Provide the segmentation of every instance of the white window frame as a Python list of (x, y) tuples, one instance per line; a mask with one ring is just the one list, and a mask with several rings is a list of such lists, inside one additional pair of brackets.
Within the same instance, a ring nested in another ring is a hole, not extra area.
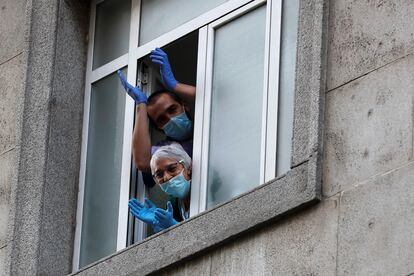
[[(267, 3), (266, 22), (265, 53), (263, 89), (263, 104), (262, 123), (260, 177), (257, 181), (262, 184), (276, 177), (277, 119), (279, 64), (280, 42), (280, 36), (282, 4), (282, 0), (256, 0), (240, 8), (229, 14), (218, 19), (199, 30), (199, 46), (197, 76), (196, 106), (194, 135), (192, 181), (200, 185), (192, 185), (191, 198), (190, 215), (192, 216), (206, 210), (209, 149), (210, 124), (214, 47), (214, 31), (221, 26), (266, 3)], [(272, 83), (269, 83), (269, 74), (276, 77), (271, 77)], [(272, 52), (272, 59), (268, 54)]]
[[(262, 123), (263, 128), (262, 133), (261, 172), (259, 185), (276, 177), (277, 113), (279, 64), (281, 11), (282, 0), (231, 0), (181, 25), (143, 45), (138, 47), (141, 0), (131, 0), (131, 12), (129, 48), (127, 53), (93, 70), (92, 65), (95, 28), (96, 6), (104, 0), (92, 0), (91, 8), (88, 54), (85, 83), (84, 114), (83, 121), (82, 142), (76, 227), (73, 260), (73, 271), (78, 271), (79, 264), (85, 181), (91, 88), (94, 83), (124, 67), (128, 68), (127, 81), (136, 86), (137, 66), (137, 61), (148, 54), (156, 47), (162, 47), (194, 31), (199, 30), (199, 44), (197, 70), (197, 82), (195, 120), (193, 164), (193, 183), (198, 183), (202, 185), (193, 185), (191, 193), (191, 201), (190, 214), (193, 216), (205, 210), (206, 202), (206, 177), (208, 146), (208, 139), (203, 139), (208, 133), (211, 93), (209, 85), (211, 84), (212, 56), (213, 52), (211, 40), (215, 28), (267, 2), (264, 89), (265, 95), (263, 101), (264, 107)], [(134, 102), (130, 97), (126, 97), (124, 125), (119, 207), (117, 242), (117, 251), (125, 248), (127, 241), (128, 206), (131, 170), (131, 151), (135, 106)]]

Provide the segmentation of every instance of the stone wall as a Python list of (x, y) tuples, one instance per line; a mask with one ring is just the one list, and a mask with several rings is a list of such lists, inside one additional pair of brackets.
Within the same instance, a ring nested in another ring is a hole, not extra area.
[[(174, 265), (158, 273), (168, 275), (406, 275), (414, 273), (414, 164), (413, 160), (414, 28), (414, 2), (410, 0), (329, 0), (330, 7), (323, 175), (323, 199), (319, 204), (230, 241), (193, 258)], [(0, 0), (0, 263), (0, 274), (60, 275), (70, 270), (75, 218), (78, 160), (79, 159), (83, 85), (84, 67), (88, 4), (81, 1), (50, 1)], [(46, 28), (30, 40), (30, 27), (36, 24)], [(36, 69), (45, 66), (47, 73), (31, 71), (27, 64), (36, 63)], [(35, 115), (46, 118), (40, 125), (36, 125)], [(57, 202), (63, 205), (64, 212), (56, 210)], [(46, 142), (50, 140), (56, 141), (51, 148)], [(40, 242), (55, 239), (56, 243)], [(52, 38), (42, 40), (42, 35)], [(61, 232), (61, 236), (49, 236)]]
[(323, 200), (318, 205), (222, 246), (194, 259), (174, 265), (157, 274), (164, 275), (399, 275), (404, 276), (414, 274), (414, 164), (413, 160), (414, 28), (414, 2), (410, 0), (385, 1), (381, 0), (358, 1), (352, 0), (330, 0), (327, 89), (325, 123), (323, 182)]
[(71, 271), (78, 183), (85, 70), (89, 6), (88, 1), (42, 0), (1, 0), (0, 5), (0, 91), (1, 95), (0, 106), (0, 274), (11, 275), (61, 275)]
[(7, 250), (10, 249), (10, 238), (8, 235), (8, 228), (11, 194), (11, 189), (14, 187), (17, 180), (17, 166), (20, 149), (20, 127), (22, 114), (23, 110), (26, 55), (24, 51), (25, 39), (25, 24), (26, 0), (1, 0), (0, 3), (0, 108), (0, 276), (5, 272)]

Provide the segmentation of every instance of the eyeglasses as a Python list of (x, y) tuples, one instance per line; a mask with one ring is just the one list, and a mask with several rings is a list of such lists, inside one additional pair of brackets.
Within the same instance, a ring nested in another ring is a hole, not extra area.
[(180, 171), (180, 164), (184, 165), (184, 161), (182, 160), (179, 161), (168, 165), (167, 165), (164, 170), (157, 170), (153, 175), (154, 180), (159, 184), (165, 183), (164, 182), (164, 175), (166, 171), (170, 176), (174, 176), (178, 174)]

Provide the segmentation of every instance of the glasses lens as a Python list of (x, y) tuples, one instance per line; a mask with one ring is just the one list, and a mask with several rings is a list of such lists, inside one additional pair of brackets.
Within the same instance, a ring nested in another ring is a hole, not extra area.
[(178, 170), (179, 161), (175, 163), (173, 163), (166, 166), (165, 170), (160, 170), (154, 173), (153, 177), (154, 177), (156, 181), (160, 184), (164, 183), (164, 173), (167, 172), (170, 176), (174, 176)]
[(173, 174), (177, 171), (178, 165), (178, 163), (173, 163), (175, 164), (169, 164), (171, 165), (167, 166), (166, 170), (169, 174)]

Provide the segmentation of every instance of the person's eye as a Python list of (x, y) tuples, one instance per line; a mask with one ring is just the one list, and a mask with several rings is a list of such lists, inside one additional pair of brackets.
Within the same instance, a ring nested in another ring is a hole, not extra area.
[(161, 179), (163, 177), (163, 173), (161, 172), (157, 172), (156, 174), (155, 172), (155, 176), (157, 179)]
[(171, 106), (168, 110), (168, 113), (174, 115), (178, 112), (178, 106), (176, 105)]
[(174, 165), (169, 166), (168, 171), (170, 173), (174, 173), (177, 169), (177, 165), (176, 164), (172, 164)]

